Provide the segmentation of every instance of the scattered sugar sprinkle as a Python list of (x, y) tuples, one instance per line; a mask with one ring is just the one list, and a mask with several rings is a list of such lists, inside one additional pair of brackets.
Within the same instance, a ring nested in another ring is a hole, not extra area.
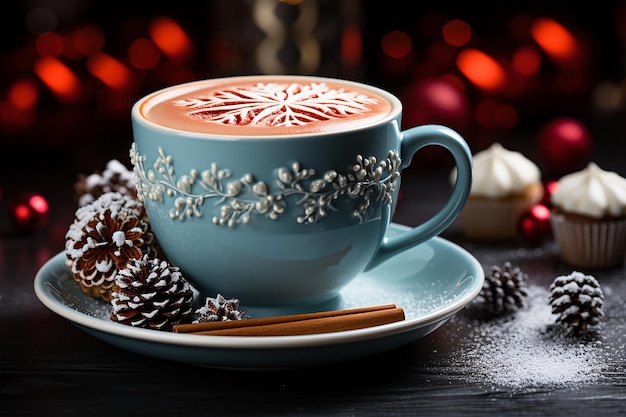
[(548, 301), (548, 293), (545, 288), (537, 286), (528, 286), (527, 307), (505, 317), (469, 320), (466, 325), (470, 328), (470, 346), (460, 353), (459, 366), (463, 369), (464, 377), (471, 378), (473, 383), (520, 389), (548, 387), (575, 387), (599, 381), (608, 365), (601, 338), (601, 331), (578, 338), (567, 335), (565, 328), (556, 323)]

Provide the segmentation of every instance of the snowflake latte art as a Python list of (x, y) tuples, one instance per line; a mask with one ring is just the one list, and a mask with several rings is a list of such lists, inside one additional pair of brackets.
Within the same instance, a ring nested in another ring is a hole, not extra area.
[(142, 113), (148, 120), (166, 127), (185, 131), (223, 135), (266, 136), (304, 134), (349, 129), (371, 124), (387, 116), (393, 110), (388, 101), (372, 91), (361, 89), (351, 84), (332, 80), (322, 82), (304, 77), (273, 77), (261, 76), (256, 79), (250, 76), (241, 81), (236, 78), (211, 80), (172, 90), (154, 96), (143, 105)]

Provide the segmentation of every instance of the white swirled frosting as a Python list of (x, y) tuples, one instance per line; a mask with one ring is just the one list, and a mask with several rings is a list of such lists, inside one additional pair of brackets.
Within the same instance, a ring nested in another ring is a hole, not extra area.
[(585, 215), (595, 218), (601, 218), (606, 216), (619, 217), (626, 215), (626, 179), (613, 172), (605, 171), (592, 162), (583, 170), (565, 176), (560, 179), (556, 190), (551, 197), (552, 204), (567, 212)]
[[(522, 193), (528, 186), (539, 183), (541, 179), (541, 174), (539, 169), (534, 163), (518, 152), (507, 150), (498, 143), (495, 143), (488, 148), (473, 155), (473, 177), (470, 195), (492, 198), (497, 198)], [(456, 179), (456, 170), (452, 174), (452, 180)]]

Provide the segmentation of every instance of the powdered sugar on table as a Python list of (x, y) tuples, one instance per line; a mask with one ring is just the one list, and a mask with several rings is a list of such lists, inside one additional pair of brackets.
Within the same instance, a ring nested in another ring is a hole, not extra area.
[(470, 318), (479, 306), (469, 306), (466, 316), (453, 318), (453, 323), (467, 327), (471, 343), (452, 357), (457, 364), (462, 378), (467, 378), (476, 384), (519, 389), (562, 386), (575, 387), (599, 381), (610, 366), (608, 359), (614, 352), (602, 343), (602, 328), (596, 333), (583, 338), (568, 335), (565, 329), (555, 323), (555, 319), (548, 302), (548, 290), (542, 286), (530, 285), (526, 308), (505, 317), (491, 318)]

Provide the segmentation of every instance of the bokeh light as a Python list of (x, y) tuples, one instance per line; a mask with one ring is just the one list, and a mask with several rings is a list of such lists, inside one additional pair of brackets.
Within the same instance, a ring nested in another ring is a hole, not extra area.
[(121, 62), (108, 54), (101, 52), (97, 52), (91, 55), (90, 55), (87, 61), (87, 67), (88, 71), (105, 84), (111, 88), (118, 90), (126, 90), (131, 84), (131, 74), (129, 69)]
[(45, 56), (58, 57), (63, 52), (64, 48), (64, 44), (63, 39), (59, 34), (52, 32), (45, 32), (38, 36), (35, 42), (35, 46), (37, 53), (41, 56)]
[(58, 59), (50, 57), (43, 57), (34, 63), (34, 70), (37, 75), (59, 100), (64, 103), (72, 103), (80, 100), (81, 88), (80, 78), (66, 65)]
[(359, 26), (355, 24), (348, 24), (342, 33), (341, 42), (341, 58), (343, 64), (349, 67), (354, 67), (360, 64), (362, 60), (363, 49), (362, 42), (362, 35)]
[(100, 51), (104, 48), (105, 42), (105, 35), (99, 27), (91, 24), (87, 24), (73, 31), (71, 37), (71, 44), (74, 51), (81, 56), (87, 56), (94, 52)]
[(495, 59), (483, 52), (475, 49), (466, 49), (459, 53), (457, 60), (457, 65), (460, 71), (477, 87), (481, 89), (493, 91), (502, 89), (505, 85), (506, 81), (506, 73), (501, 65)]
[(540, 52), (533, 46), (529, 45), (525, 45), (518, 48), (514, 53), (512, 59), (512, 64), (518, 74), (527, 77), (535, 75), (539, 72), (541, 65), (541, 59)]
[(160, 16), (155, 18), (150, 22), (149, 29), (150, 36), (158, 48), (169, 58), (175, 61), (185, 61), (190, 58), (193, 53), (193, 43), (181, 26), (172, 18), (165, 16)]
[(39, 94), (38, 87), (34, 80), (29, 78), (23, 78), (15, 81), (11, 84), (7, 93), (7, 98), (12, 107), (16, 109), (25, 111), (34, 109), (37, 103)]
[(132, 42), (128, 49), (128, 56), (130, 64), (134, 67), (140, 69), (151, 69), (157, 66), (161, 57), (161, 53), (154, 43), (149, 38), (138, 38)]
[(412, 41), (410, 36), (405, 32), (398, 30), (394, 30), (384, 35), (381, 42), (383, 53), (390, 58), (399, 59), (406, 57), (410, 54), (412, 47)]
[(466, 22), (460, 19), (453, 19), (445, 24), (442, 29), (442, 34), (445, 41), (449, 44), (453, 46), (460, 47), (465, 45), (469, 43), (472, 37), (472, 31), (470, 25)]
[(580, 45), (572, 33), (557, 21), (553, 19), (543, 17), (534, 21), (530, 29), (531, 36), (550, 57), (558, 63), (567, 64), (574, 64), (580, 61), (581, 55)]

